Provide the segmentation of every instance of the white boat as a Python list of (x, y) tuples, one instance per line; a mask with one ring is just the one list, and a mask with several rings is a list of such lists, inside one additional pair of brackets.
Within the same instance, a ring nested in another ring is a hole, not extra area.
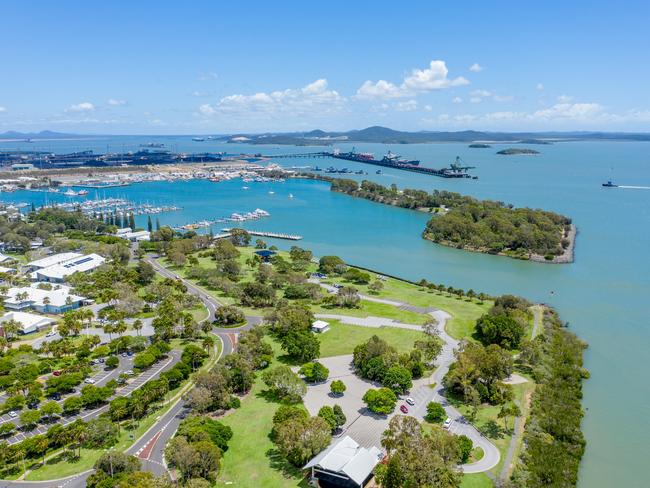
[(242, 188), (243, 190), (247, 190), (250, 188), (247, 186), (243, 186)]
[(86, 190), (80, 190), (78, 193), (78, 195), (87, 195), (88, 193), (88, 191)]
[(294, 198), (293, 194), (291, 193), (290, 192), (288, 196), (291, 200), (291, 198)]
[(66, 196), (77, 196), (77, 194), (74, 190), (70, 189), (69, 189), (63, 194)]
[(269, 195), (273, 195), (276, 193), (273, 191), (269, 191), (269, 193), (268, 191)]

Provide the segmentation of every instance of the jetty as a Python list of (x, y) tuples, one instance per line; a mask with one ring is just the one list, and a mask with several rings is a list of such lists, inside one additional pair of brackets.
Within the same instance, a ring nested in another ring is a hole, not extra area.
[[(282, 233), (257, 231), (245, 229), (250, 235), (271, 238), (290, 240), (295, 241), (303, 239), (303, 237), (299, 235), (295, 235)], [(232, 230), (231, 228), (223, 228), (222, 231), (229, 234)]]

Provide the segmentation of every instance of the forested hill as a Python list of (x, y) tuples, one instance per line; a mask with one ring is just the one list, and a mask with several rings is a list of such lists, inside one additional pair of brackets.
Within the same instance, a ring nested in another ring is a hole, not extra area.
[(359, 185), (355, 180), (333, 179), (331, 190), (382, 203), (407, 208), (423, 210), (433, 213), (423, 232), (424, 238), (443, 245), (479, 252), (504, 255), (521, 259), (533, 259), (552, 262), (571, 262), (566, 256), (571, 254), (574, 231), (569, 218), (553, 212), (527, 208), (517, 208), (502, 202), (482, 200), (452, 192), (434, 190), (431, 194), (422, 190), (406, 189), (400, 190), (394, 185), (390, 188), (365, 180)]

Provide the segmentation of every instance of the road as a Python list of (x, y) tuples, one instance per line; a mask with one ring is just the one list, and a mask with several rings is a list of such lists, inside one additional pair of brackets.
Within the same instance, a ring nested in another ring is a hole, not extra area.
[[(438, 367), (431, 377), (424, 383), (413, 387), (409, 395), (415, 400), (416, 405), (409, 408), (410, 414), (422, 420), (426, 414), (426, 406), (431, 400), (442, 404), (448, 416), (452, 421), (449, 431), (458, 435), (465, 435), (471, 439), (475, 447), (483, 448), (484, 456), (479, 461), (460, 466), (464, 473), (476, 473), (488, 471), (498, 464), (500, 457), (500, 453), (497, 447), (484, 436), (455, 408), (449, 403), (444, 395), (444, 388), (441, 382), (455, 359), (454, 351), (458, 349), (460, 343), (445, 332), (445, 322), (452, 317), (446, 312), (429, 307), (418, 307), (406, 303), (378, 298), (364, 295), (360, 295), (360, 299), (382, 303), (418, 313), (427, 313), (436, 319), (439, 336), (443, 341), (443, 348), (437, 359)], [(309, 282), (318, 283), (329, 292), (333, 293), (337, 291), (335, 287), (322, 283), (317, 279), (310, 279)], [(432, 389), (430, 385), (436, 385)]]

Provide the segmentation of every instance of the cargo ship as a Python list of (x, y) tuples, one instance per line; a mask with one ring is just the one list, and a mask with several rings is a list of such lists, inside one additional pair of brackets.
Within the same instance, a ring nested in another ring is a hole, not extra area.
[(354, 148), (349, 152), (342, 153), (337, 150), (330, 154), (333, 158), (353, 161), (372, 164), (389, 166), (399, 164), (418, 166), (420, 162), (419, 160), (410, 160), (404, 159), (390, 151), (380, 160), (376, 160), (373, 153), (356, 153)]
[(381, 160), (375, 159), (372, 153), (358, 153), (353, 150), (344, 154), (338, 151), (323, 154), (336, 159), (341, 159), (409, 171), (445, 178), (461, 178), (478, 179), (478, 177), (470, 175), (467, 170), (476, 168), (473, 166), (469, 166), (463, 165), (459, 157), (447, 167), (439, 169), (419, 166), (420, 160), (407, 160), (389, 151)]

